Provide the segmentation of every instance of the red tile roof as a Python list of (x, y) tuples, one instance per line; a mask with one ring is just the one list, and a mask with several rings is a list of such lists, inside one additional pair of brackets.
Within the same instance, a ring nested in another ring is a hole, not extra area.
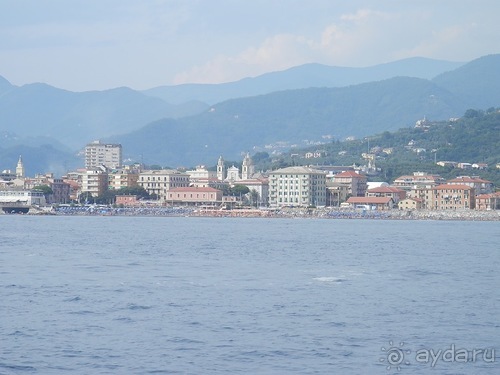
[(469, 176), (460, 176), (462, 177), (457, 177), (446, 182), (451, 183), (467, 182), (471, 183), (491, 183), (491, 181), (485, 180), (478, 178), (472, 178)]
[(495, 192), (497, 193), (483, 194), (476, 196), (476, 199), (483, 199), (496, 198), (500, 198), (500, 192)]

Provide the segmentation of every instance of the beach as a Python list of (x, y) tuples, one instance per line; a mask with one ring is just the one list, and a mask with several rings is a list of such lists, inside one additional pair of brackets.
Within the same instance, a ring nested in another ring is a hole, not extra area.
[(51, 211), (31, 212), (29, 214), (74, 215), (121, 216), (161, 216), (208, 217), (233, 217), (238, 218), (242, 217), (255, 218), (300, 218), (323, 219), (349, 219), (402, 220), (450, 220), (473, 221), (500, 221), (500, 211), (456, 210), (451, 211), (435, 210), (387, 210), (383, 211), (373, 210), (363, 210), (341, 209), (328, 207), (324, 208), (288, 208), (266, 209), (246, 209), (218, 210), (188, 206), (168, 207), (132, 207), (122, 208), (91, 206), (67, 206), (63, 207), (55, 207)]

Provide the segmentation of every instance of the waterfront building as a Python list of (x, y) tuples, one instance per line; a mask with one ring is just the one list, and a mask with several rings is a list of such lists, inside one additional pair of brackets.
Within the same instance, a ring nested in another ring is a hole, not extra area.
[(445, 183), (445, 181), (441, 176), (434, 174), (429, 174), (425, 172), (414, 172), (413, 175), (407, 175), (401, 176), (394, 180), (393, 185), (394, 186), (404, 190), (409, 191), (413, 189), (423, 188), (428, 189), (436, 186)]
[(407, 191), (407, 198), (416, 199), (420, 200), (421, 202), (421, 208), (424, 209), (433, 209), (433, 191), (431, 187), (418, 186), (414, 186), (410, 191)]
[(109, 184), (108, 181), (108, 174), (105, 168), (88, 168), (81, 176), (81, 185), (80, 194), (89, 193), (94, 197), (101, 196), (106, 190), (107, 192)]
[(5, 209), (10, 209), (28, 207), (34, 205), (42, 206), (46, 204), (45, 197), (43, 192), (37, 190), (25, 189), (4, 189), (0, 191), (0, 206)]
[(150, 195), (155, 194), (160, 202), (165, 202), (168, 200), (167, 193), (170, 189), (182, 187), (188, 187), (190, 183), (188, 174), (174, 170), (148, 170), (146, 171), (142, 171), (139, 175), (138, 184), (146, 190)]
[(446, 184), (453, 185), (458, 185), (456, 184), (465, 185), (474, 188), (474, 190), (476, 195), (493, 193), (494, 189), (494, 185), (491, 181), (485, 180), (475, 176), (474, 177), (466, 176), (459, 176), (455, 178), (447, 181)]
[(46, 196), (46, 203), (51, 204), (68, 203), (70, 199), (71, 186), (67, 183), (61, 178), (56, 178), (53, 173), (48, 173), (46, 174), (38, 174), (33, 178), (25, 178), (24, 185), (26, 189), (32, 189), (38, 186), (44, 185), (50, 187), (53, 193)]
[(272, 206), (326, 206), (326, 176), (324, 172), (308, 167), (298, 167), (290, 167), (272, 171), (269, 176), (269, 204)]
[(268, 201), (269, 191), (269, 179), (261, 177), (260, 178), (256, 178), (241, 180), (237, 182), (238, 185), (242, 185), (247, 187), (250, 191), (247, 195), (250, 200), (252, 194), (256, 194), (257, 200), (258, 205), (267, 205)]
[[(356, 172), (352, 170), (348, 170), (334, 175), (327, 175), (328, 186), (332, 192), (337, 191), (341, 193), (346, 193), (346, 196), (354, 196), (361, 197), (365, 196), (367, 188), (367, 177), (364, 175)], [(345, 201), (341, 196), (341, 202)], [(337, 189), (333, 188), (337, 187)]]
[(211, 171), (207, 169), (204, 165), (199, 165), (193, 170), (189, 170), (184, 173), (189, 175), (190, 184), (197, 187), (200, 183), (205, 184), (211, 181), (217, 180), (218, 175), (217, 171)]
[(400, 200), (402, 200), (406, 198), (406, 193), (404, 190), (394, 187), (386, 186), (382, 186), (384, 187), (380, 187), (369, 189), (366, 192), (366, 196), (369, 197), (391, 197), (396, 205), (397, 204), (398, 204)]
[(419, 198), (415, 198), (409, 197), (398, 202), (398, 208), (401, 210), (418, 210), (423, 208), (423, 200)]
[(326, 202), (327, 206), (338, 207), (349, 198), (350, 194), (351, 187), (347, 184), (341, 184), (335, 183), (330, 180), (327, 180), (326, 183), (327, 194), (327, 198)]
[(497, 193), (483, 194), (479, 195), (475, 197), (476, 203), (476, 210), (488, 211), (491, 210), (500, 210), (500, 192), (495, 192)]
[(432, 209), (437, 210), (452, 210), (473, 209), (475, 206), (475, 195), (474, 188), (466, 185), (459, 185), (443, 184), (432, 189)]
[(122, 169), (113, 170), (108, 172), (108, 188), (111, 190), (119, 190), (125, 188), (138, 186), (139, 171), (131, 169), (126, 169), (122, 168)]
[(113, 169), (122, 168), (122, 148), (121, 144), (108, 144), (102, 143), (98, 140), (93, 142), (86, 145), (85, 150), (85, 169), (95, 168), (101, 166), (105, 166), (106, 168)]
[(216, 205), (222, 203), (223, 192), (219, 190), (209, 187), (202, 188), (194, 187), (180, 187), (171, 189), (167, 193), (167, 203), (173, 204), (200, 205)]
[(349, 197), (346, 202), (352, 208), (357, 209), (376, 210), (383, 211), (393, 209), (395, 203), (392, 197), (375, 197), (371, 196), (367, 197)]
[(77, 169), (76, 171), (72, 171), (63, 176), (62, 177), (63, 182), (70, 186), (70, 192), (69, 194), (70, 200), (77, 200), (80, 194), (82, 185), (82, 177), (85, 172), (86, 174), (86, 169)]

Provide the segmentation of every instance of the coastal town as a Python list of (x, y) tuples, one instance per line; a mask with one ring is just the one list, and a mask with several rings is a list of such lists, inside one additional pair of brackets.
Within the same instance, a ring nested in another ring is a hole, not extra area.
[(228, 165), (220, 155), (215, 169), (200, 165), (191, 170), (147, 169), (141, 164), (124, 165), (122, 159), (122, 145), (95, 141), (85, 146), (85, 167), (68, 173), (60, 178), (51, 173), (38, 174), (33, 177), (26, 176), (24, 163), (21, 155), (14, 171), (7, 169), (0, 174), (0, 205), (4, 213), (39, 213), (72, 211), (92, 212), (98, 197), (109, 196), (108, 200), (100, 205), (116, 208), (189, 208), (191, 212), (217, 213), (226, 211), (246, 212), (250, 211), (268, 214), (273, 210), (327, 209), (335, 211), (373, 213), (396, 211), (408, 213), (415, 212), (451, 212), (500, 211), (500, 192), (496, 191), (493, 183), (474, 175), (474, 169), (488, 167), (482, 164), (461, 166), (467, 174), (447, 180), (436, 174), (416, 171), (387, 182), (370, 182), (365, 169), (352, 166), (294, 166), (268, 171), (257, 171), (249, 154), (244, 155), (240, 168), (234, 165)]

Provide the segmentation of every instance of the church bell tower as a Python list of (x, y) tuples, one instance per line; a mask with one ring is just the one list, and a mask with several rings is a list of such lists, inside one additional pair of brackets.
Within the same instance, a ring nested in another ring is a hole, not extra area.
[(19, 178), (24, 178), (25, 176), (25, 170), (24, 165), (22, 160), (22, 156), (20, 154), (19, 159), (16, 168), (16, 177)]
[(223, 181), (224, 181), (225, 177), (225, 169), (224, 160), (221, 155), (218, 160), (217, 167), (217, 176), (218, 180)]

